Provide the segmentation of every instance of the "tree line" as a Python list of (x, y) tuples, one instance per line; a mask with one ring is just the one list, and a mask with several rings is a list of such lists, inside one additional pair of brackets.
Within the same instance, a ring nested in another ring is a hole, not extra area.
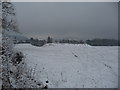
[(31, 38), (30, 41), (31, 44), (37, 46), (42, 46), (48, 43), (59, 43), (64, 44), (62, 43), (75, 44), (87, 44), (93, 46), (120, 46), (120, 41), (119, 40), (111, 39), (99, 39), (85, 40), (86, 41), (80, 40), (73, 40), (65, 39), (57, 40), (53, 40), (49, 35), (48, 38), (46, 40), (42, 40)]
[(92, 46), (120, 46), (120, 41), (119, 40), (111, 39), (95, 39), (91, 40), (86, 40), (86, 43)]

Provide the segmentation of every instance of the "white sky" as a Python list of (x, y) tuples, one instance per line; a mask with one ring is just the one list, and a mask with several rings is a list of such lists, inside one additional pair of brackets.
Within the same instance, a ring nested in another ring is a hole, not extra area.
[(55, 2), (51, 3), (47, 2), (43, 3), (34, 2), (30, 3), (29, 2), (25, 3), (24, 1), (23, 3), (17, 2), (19, 3), (14, 3), (14, 4), (16, 8), (16, 15), (19, 27), (19, 29), (25, 36), (30, 37), (36, 37), (46, 38), (47, 36), (51, 36), (57, 38), (80, 38), (84, 39), (99, 38), (118, 38), (117, 34), (118, 32), (118, 8), (117, 3), (111, 3), (107, 2), (107, 3), (102, 2), (94, 3), (77, 3), (79, 2), (73, 3), (57, 3)]

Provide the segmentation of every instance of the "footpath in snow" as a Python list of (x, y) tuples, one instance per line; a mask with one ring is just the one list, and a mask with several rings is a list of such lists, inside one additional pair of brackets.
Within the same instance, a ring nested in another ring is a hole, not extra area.
[(29, 44), (19, 44), (15, 46), (16, 49), (23, 52), (26, 57), (26, 61), (29, 68), (35, 68), (35, 74), (34, 74), (36, 81), (40, 81), (44, 83), (45, 84), (47, 80), (48, 82), (48, 87), (51, 88), (117, 88), (118, 86), (118, 47), (116, 46), (107, 46), (109, 47), (103, 46), (91, 46), (87, 45), (61, 44), (49, 44), (42, 46), (44, 47), (39, 47), (33, 46)]

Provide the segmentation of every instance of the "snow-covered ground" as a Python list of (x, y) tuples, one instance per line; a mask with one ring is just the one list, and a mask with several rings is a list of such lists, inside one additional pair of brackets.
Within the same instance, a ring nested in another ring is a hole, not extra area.
[(35, 77), (36, 81), (42, 81), (45, 85), (46, 81), (49, 81), (48, 86), (50, 88), (117, 88), (118, 86), (118, 47), (116, 46), (107, 46), (109, 47), (103, 46), (93, 46), (85, 45), (61, 44), (48, 44), (42, 47), (39, 47), (33, 46), (29, 44), (19, 44), (15, 46), (16, 49), (23, 52), (26, 56), (26, 61), (29, 68), (35, 68)]

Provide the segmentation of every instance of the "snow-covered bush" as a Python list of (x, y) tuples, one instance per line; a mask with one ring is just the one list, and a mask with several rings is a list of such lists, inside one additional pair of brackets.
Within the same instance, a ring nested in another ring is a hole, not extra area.
[(2, 83), (3, 87), (8, 87), (8, 88), (13, 86), (10, 84), (10, 78), (9, 80), (10, 76), (9, 70), (10, 72), (9, 68), (10, 70), (10, 65), (12, 57), (14, 53), (13, 50), (13, 46), (11, 40), (10, 41), (9, 37), (6, 36), (8, 35), (2, 34), (2, 56), (1, 54), (2, 60), (2, 75), (3, 81), (2, 79), (3, 82)]
[[(25, 61), (25, 56), (20, 52), (16, 52), (14, 55), (16, 56), (13, 56), (13, 60), (15, 60), (11, 62), (13, 63), (9, 65), (11, 65), (10, 68), (10, 80), (13, 87), (14, 88), (37, 88), (37, 83), (35, 83), (34, 77), (32, 73), (32, 69), (28, 69), (27, 67), (27, 63)], [(16, 60), (21, 58), (20, 63), (19, 61), (17, 62)], [(18, 55), (19, 53), (19, 57)]]
[(9, 36), (8, 38), (7, 35), (4, 34), (2, 37), (3, 41), (2, 44), (1, 48), (2, 47), (1, 57), (2, 59), (2, 82), (3, 80), (2, 84), (3, 88), (41, 88), (45, 86), (42, 83), (41, 81), (39, 85), (38, 84), (35, 80), (34, 77), (34, 71), (33, 67), (32, 69), (27, 68), (27, 63), (25, 61), (25, 57), (22, 52), (21, 52), (14, 50), (13, 46), (14, 46), (12, 41)]

